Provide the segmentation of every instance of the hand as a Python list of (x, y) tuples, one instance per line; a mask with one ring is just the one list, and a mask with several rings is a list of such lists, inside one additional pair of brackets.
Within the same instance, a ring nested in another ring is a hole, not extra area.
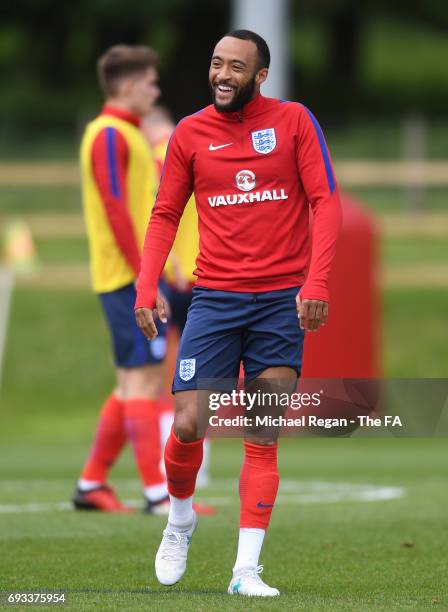
[(306, 331), (317, 331), (320, 326), (324, 326), (327, 322), (328, 318), (328, 303), (320, 300), (301, 299), (300, 292), (296, 298), (297, 311), (300, 322), (300, 327)]
[[(167, 319), (171, 317), (171, 309), (170, 304), (165, 294), (159, 289), (157, 299), (157, 305), (154, 310), (154, 314), (159, 317), (162, 322), (165, 323), (167, 322)], [(159, 309), (159, 300), (164, 310), (164, 319)]]
[(168, 306), (164, 297), (158, 293), (156, 307), (155, 309), (141, 308), (136, 309), (135, 314), (137, 325), (148, 340), (152, 340), (157, 337), (158, 333), (155, 323), (155, 318), (158, 316), (161, 322), (166, 323), (168, 314)]

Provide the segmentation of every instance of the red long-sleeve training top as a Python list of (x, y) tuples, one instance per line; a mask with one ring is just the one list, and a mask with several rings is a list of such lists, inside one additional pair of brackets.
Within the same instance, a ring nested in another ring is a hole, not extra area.
[[(101, 130), (96, 137), (92, 147), (92, 167), (98, 190), (105, 208), (109, 223), (117, 243), (129, 264), (133, 269), (137, 278), (140, 268), (140, 251), (133, 227), (131, 216), (129, 212), (126, 189), (129, 155), (129, 147), (123, 135), (114, 127), (109, 127)], [(106, 104), (102, 108), (101, 114), (113, 116), (138, 126), (140, 125), (140, 118), (119, 108)]]
[[(221, 290), (244, 292), (262, 292), (302, 285), (301, 298), (328, 300), (328, 277), (341, 221), (341, 206), (330, 157), (320, 126), (310, 111), (301, 104), (263, 97), (259, 95), (236, 113), (220, 113), (211, 105), (179, 122), (170, 142), (158, 194), (146, 235), (137, 290), (136, 307), (154, 307), (159, 277), (171, 248), (184, 207), (194, 190), (199, 220), (200, 250), (196, 263), (196, 285)], [(309, 205), (313, 212), (313, 242), (310, 262)]]

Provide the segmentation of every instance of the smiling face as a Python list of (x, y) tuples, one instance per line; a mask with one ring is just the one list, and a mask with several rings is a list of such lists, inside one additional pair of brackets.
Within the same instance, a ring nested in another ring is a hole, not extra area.
[(220, 112), (234, 112), (239, 110), (259, 93), (260, 86), (267, 78), (268, 68), (259, 68), (259, 58), (256, 44), (249, 40), (243, 40), (229, 36), (226, 36), (218, 42), (214, 50), (209, 71), (209, 82), (214, 106)]

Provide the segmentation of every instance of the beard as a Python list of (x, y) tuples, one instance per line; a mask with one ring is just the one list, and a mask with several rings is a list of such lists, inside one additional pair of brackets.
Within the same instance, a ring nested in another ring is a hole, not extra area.
[(245, 85), (236, 89), (233, 99), (228, 104), (220, 104), (216, 102), (216, 97), (215, 88), (211, 83), (210, 86), (212, 100), (216, 110), (223, 113), (228, 112), (238, 112), (245, 104), (251, 100), (255, 91), (255, 74)]

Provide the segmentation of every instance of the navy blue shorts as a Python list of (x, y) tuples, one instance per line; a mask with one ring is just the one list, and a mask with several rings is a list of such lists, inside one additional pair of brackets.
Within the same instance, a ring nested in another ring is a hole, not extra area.
[(136, 324), (134, 312), (134, 306), (136, 298), (136, 291), (133, 283), (111, 292), (98, 294), (109, 326), (112, 340), (115, 362), (118, 367), (129, 368), (138, 367), (148, 364), (157, 364), (164, 360), (166, 353), (166, 325), (157, 320), (156, 324), (159, 335), (155, 340), (149, 342), (142, 333)]
[(241, 361), (243, 362), (246, 380), (254, 379), (269, 367), (285, 366), (293, 368), (300, 375), (301, 370), (304, 334), (300, 327), (296, 309), (296, 297), (300, 287), (260, 293), (248, 293), (220, 291), (195, 286), (187, 321), (180, 343), (173, 385), (173, 392), (203, 388), (210, 388), (206, 380), (238, 379)]

